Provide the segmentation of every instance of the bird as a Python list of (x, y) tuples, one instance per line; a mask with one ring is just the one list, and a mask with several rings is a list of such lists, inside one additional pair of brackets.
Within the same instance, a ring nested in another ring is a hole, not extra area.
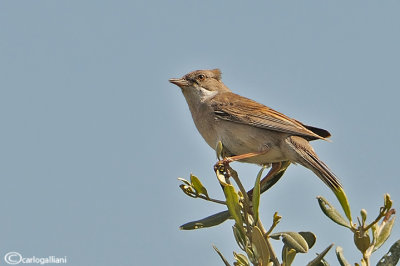
[(285, 161), (301, 165), (309, 169), (317, 176), (335, 193), (342, 190), (342, 185), (337, 177), (324, 162), (320, 160), (309, 142), (315, 140), (327, 140), (331, 135), (327, 130), (316, 127), (306, 125), (275, 110), (255, 101), (234, 93), (222, 82), (220, 69), (210, 70), (197, 70), (189, 73), (180, 78), (172, 78), (168, 81), (180, 87), (190, 110), (195, 126), (208, 145), (216, 151), (219, 141), (223, 145), (224, 153), (232, 159), (229, 161), (237, 161), (262, 165), (275, 165)]

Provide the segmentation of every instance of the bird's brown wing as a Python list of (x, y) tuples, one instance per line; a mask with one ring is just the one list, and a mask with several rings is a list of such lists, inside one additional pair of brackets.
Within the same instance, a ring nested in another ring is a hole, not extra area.
[[(324, 139), (330, 136), (329, 132), (321, 129), (313, 130), (318, 128), (316, 128), (304, 125), (298, 121), (290, 118), (272, 109), (254, 101), (231, 92), (227, 92), (218, 94), (210, 100), (216, 117), (220, 119), (249, 125), (261, 128), (283, 132), (304, 137), (309, 140), (318, 139)], [(320, 131), (321, 130), (324, 134), (319, 135)]]

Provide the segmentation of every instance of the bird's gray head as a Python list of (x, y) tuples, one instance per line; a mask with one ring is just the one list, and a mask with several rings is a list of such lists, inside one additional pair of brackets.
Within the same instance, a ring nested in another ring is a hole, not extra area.
[(218, 69), (211, 70), (197, 70), (189, 73), (185, 75), (181, 78), (175, 79), (176, 78), (168, 80), (174, 84), (180, 87), (184, 93), (189, 90), (204, 91), (204, 93), (211, 92), (224, 92), (231, 91), (221, 82), (221, 71)]

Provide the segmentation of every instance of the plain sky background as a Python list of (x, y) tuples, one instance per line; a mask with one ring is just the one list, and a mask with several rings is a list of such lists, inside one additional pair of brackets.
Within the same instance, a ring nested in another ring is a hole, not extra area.
[[(215, 228), (195, 231), (179, 231), (179, 225), (221, 211), (224, 207), (185, 196), (178, 187), (177, 177), (189, 178), (191, 172), (199, 176), (213, 197), (222, 198), (222, 193), (212, 170), (216, 155), (198, 134), (179, 88), (167, 81), (197, 69), (220, 68), (226, 85), (236, 92), (263, 103), (305, 123), (327, 129), (333, 134), (332, 143), (317, 140), (313, 145), (319, 155), (341, 179), (350, 201), (354, 218), (362, 207), (368, 211), (370, 221), (375, 218), (386, 192), (392, 196), (395, 208), (400, 209), (399, 149), (400, 29), (400, 1), (393, 1), (221, 1), (35, 1), (0, 1), (0, 213), (0, 264), (5, 253), (15, 251), (26, 257), (67, 256), (70, 265), (223, 265), (211, 246), (215, 244), (232, 263), (232, 251), (240, 251), (233, 238), (231, 220)], [(342, 246), (349, 261), (355, 263), (360, 258), (349, 231), (333, 223), (322, 214), (315, 198), (322, 195), (338, 206), (330, 190), (311, 171), (299, 166), (290, 166), (284, 177), (261, 200), (262, 221), (269, 227), (274, 211), (284, 216), (276, 231), (313, 231), (317, 236), (317, 243), (309, 253), (298, 255), (295, 265), (304, 265), (331, 243)], [(234, 166), (249, 189), (260, 167), (235, 162)], [(400, 236), (399, 226), (395, 225), (392, 236), (371, 260), (374, 264)], [(338, 264), (332, 249), (327, 257), (332, 266)], [(274, 241), (277, 252), (281, 250), (281, 241)]]

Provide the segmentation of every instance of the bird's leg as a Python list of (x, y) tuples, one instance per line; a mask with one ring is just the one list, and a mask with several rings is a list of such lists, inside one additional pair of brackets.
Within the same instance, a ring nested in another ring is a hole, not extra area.
[(249, 158), (265, 154), (270, 150), (270, 145), (266, 144), (265, 144), (260, 151), (256, 152), (252, 152), (239, 155), (231, 156), (232, 157), (227, 157), (222, 160), (222, 164), (223, 163), (226, 165), (232, 162)]
[(214, 165), (214, 170), (218, 169), (222, 170), (221, 167), (225, 167), (226, 170), (226, 167), (232, 162), (240, 160), (249, 158), (260, 155), (264, 154), (269, 151), (268, 150), (268, 149), (258, 152), (248, 153), (240, 155), (230, 156), (232, 157), (226, 157), (219, 161)]
[(266, 151), (260, 151), (262, 152), (248, 153), (240, 155), (233, 156), (224, 158), (223, 161), (226, 164), (228, 164), (232, 162), (240, 160), (249, 158), (260, 155), (266, 153)]
[(229, 168), (229, 164), (232, 162), (249, 158), (261, 155), (267, 153), (270, 149), (269, 145), (267, 144), (262, 147), (264, 148), (258, 152), (254, 152), (231, 156), (230, 157), (226, 157), (219, 161), (214, 165), (214, 170), (217, 171), (217, 170), (224, 174), (226, 179), (229, 179), (230, 175), (225, 170)]

